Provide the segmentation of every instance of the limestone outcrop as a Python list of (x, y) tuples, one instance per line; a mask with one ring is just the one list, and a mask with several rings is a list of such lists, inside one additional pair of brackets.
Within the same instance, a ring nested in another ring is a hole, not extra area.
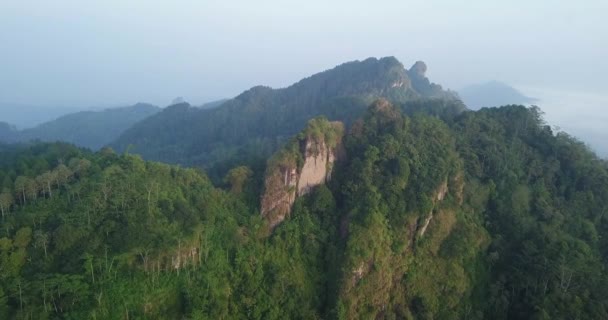
[(422, 238), (427, 230), (431, 221), (434, 217), (434, 212), (438, 204), (444, 200), (448, 193), (451, 193), (455, 198), (456, 202), (459, 206), (463, 204), (464, 182), (464, 176), (463, 172), (460, 172), (455, 175), (444, 181), (437, 189), (433, 194), (432, 201), (432, 208), (423, 222), (418, 228), (418, 238)]
[(281, 223), (291, 212), (291, 208), (297, 197), (307, 194), (315, 187), (324, 183), (330, 179), (334, 164), (343, 156), (341, 141), (344, 130), (343, 124), (339, 122), (330, 122), (324, 118), (316, 118), (309, 121), (307, 128), (270, 159), (267, 166), (264, 191), (261, 200), (261, 213), (268, 222), (271, 229)]

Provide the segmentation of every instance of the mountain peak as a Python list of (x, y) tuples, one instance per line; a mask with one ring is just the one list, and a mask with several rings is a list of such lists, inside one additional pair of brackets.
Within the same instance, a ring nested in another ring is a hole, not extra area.
[(309, 77), (303, 79), (289, 87), (285, 90), (292, 92), (316, 92), (313, 96), (318, 96), (319, 91), (326, 96), (338, 97), (343, 96), (381, 96), (386, 94), (390, 91), (397, 91), (404, 92), (406, 96), (412, 93), (411, 82), (403, 65), (395, 57), (389, 56), (390, 57), (376, 58), (373, 57), (362, 60), (357, 60), (344, 63), (330, 69), (315, 74)]
[[(387, 56), (379, 58), (371, 57), (364, 60), (363, 63), (374, 63), (383, 65), (389, 67), (398, 67), (404, 69), (404, 66), (396, 57), (392, 56)], [(354, 61), (357, 62), (359, 61)]]
[(437, 98), (441, 99), (452, 100), (458, 99), (458, 95), (454, 92), (448, 90), (444, 90), (440, 85), (431, 82), (426, 76), (427, 66), (425, 62), (421, 61), (416, 61), (408, 71), (407, 69), (407, 74), (411, 80), (412, 86), (415, 91), (419, 94), (424, 97), (431, 98)]
[(421, 77), (426, 77), (427, 65), (422, 61), (416, 61), (414, 65), (409, 69), (409, 72), (411, 75), (415, 75)]

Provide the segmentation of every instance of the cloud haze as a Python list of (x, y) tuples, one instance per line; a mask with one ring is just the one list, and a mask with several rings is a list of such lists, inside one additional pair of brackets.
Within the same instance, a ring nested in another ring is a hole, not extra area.
[(564, 131), (577, 137), (588, 144), (595, 151), (601, 156), (607, 158), (608, 154), (608, 113), (605, 108), (608, 107), (608, 95), (593, 94), (571, 90), (556, 90), (548, 88), (530, 87), (532, 88), (521, 88), (527, 92), (540, 100), (535, 103), (545, 112), (545, 121), (560, 131)]
[(0, 3), (0, 39), (3, 48), (0, 52), (2, 100), (33, 104), (115, 104), (143, 99), (162, 104), (179, 95), (196, 100), (204, 100), (232, 95), (256, 83), (283, 86), (311, 73), (344, 61), (374, 56), (394, 55), (407, 64), (419, 59), (427, 60), (430, 76), (437, 81), (455, 87), (487, 79), (498, 79), (506, 82), (600, 89), (598, 82), (608, 70), (608, 64), (602, 62), (608, 53), (608, 24), (603, 20), (608, 9), (607, 1), (585, 1), (581, 3), (557, 3), (553, 1), (480, 1), (376, 1), (372, 3), (359, 1), (255, 1), (97, 1), (93, 2), (10, 0)]

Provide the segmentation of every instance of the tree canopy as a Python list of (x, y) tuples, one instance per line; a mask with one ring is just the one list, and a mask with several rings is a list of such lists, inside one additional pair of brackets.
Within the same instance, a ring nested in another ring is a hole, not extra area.
[[(0, 319), (98, 318), (203, 319), (608, 319), (608, 219), (608, 166), (579, 141), (562, 132), (555, 132), (544, 122), (540, 109), (513, 105), (471, 112), (461, 109), (458, 103), (435, 100), (418, 100), (396, 103), (379, 99), (348, 124), (341, 142), (345, 150), (345, 160), (336, 164), (330, 182), (295, 200), (290, 216), (270, 232), (259, 208), (264, 166), (231, 166), (221, 183), (215, 186), (202, 170), (148, 161), (129, 153), (118, 154), (109, 148), (94, 152), (61, 143), (0, 146)], [(315, 137), (326, 132), (321, 125), (327, 122), (318, 120), (300, 134)], [(218, 157), (229, 162), (232, 156)]]

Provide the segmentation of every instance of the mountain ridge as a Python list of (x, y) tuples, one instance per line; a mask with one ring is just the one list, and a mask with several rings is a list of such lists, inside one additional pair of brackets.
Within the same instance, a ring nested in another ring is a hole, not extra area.
[(304, 127), (307, 121), (315, 116), (324, 115), (330, 120), (339, 120), (349, 123), (364, 111), (369, 103), (378, 98), (386, 98), (397, 103), (425, 98), (458, 100), (456, 93), (442, 90), (441, 86), (431, 83), (424, 75), (416, 74), (417, 86), (423, 93), (416, 92), (407, 71), (395, 57), (383, 57), (347, 62), (302, 79), (287, 87), (275, 89), (265, 86), (254, 86), (215, 108), (209, 110), (185, 109), (166, 109), (131, 128), (109, 145), (120, 152), (130, 147), (131, 152), (139, 153), (147, 159), (179, 164), (212, 167), (220, 164), (218, 160), (227, 154), (240, 155), (244, 159), (262, 159), (278, 148), (281, 143)]

